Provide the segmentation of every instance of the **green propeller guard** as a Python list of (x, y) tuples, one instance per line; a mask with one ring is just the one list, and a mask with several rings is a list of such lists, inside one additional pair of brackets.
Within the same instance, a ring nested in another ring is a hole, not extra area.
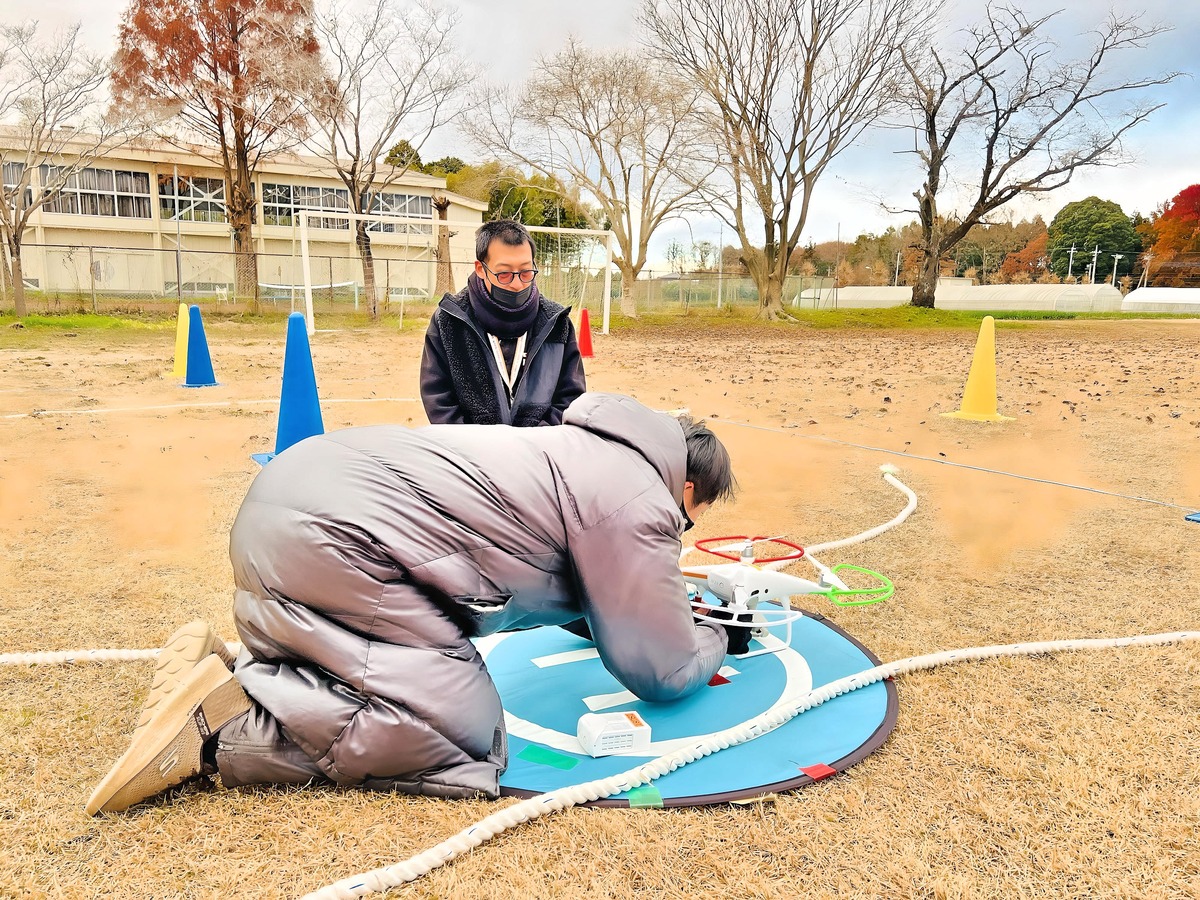
[[(851, 571), (865, 575), (877, 581), (878, 585), (873, 587), (854, 589), (842, 589), (834, 587), (829, 589), (829, 601), (838, 606), (862, 606), (884, 601), (890, 598), (894, 592), (893, 583), (887, 577), (866, 568), (844, 563), (831, 567), (830, 571), (835, 574), (842, 571)], [(843, 598), (860, 598), (858, 599), (841, 599)]]

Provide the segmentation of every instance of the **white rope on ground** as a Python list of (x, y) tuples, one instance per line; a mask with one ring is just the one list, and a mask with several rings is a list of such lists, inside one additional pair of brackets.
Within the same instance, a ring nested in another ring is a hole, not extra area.
[[(906, 505), (897, 515), (887, 522), (851, 537), (805, 547), (805, 556), (810, 558), (816, 554), (864, 542), (880, 535), (902, 524), (917, 508), (918, 499), (915, 493), (895, 477), (898, 470), (894, 465), (886, 464), (880, 467), (884, 480), (905, 495), (909, 499)], [(787, 559), (769, 563), (764, 563), (761, 568), (777, 570), (798, 560)], [(718, 552), (739, 549), (742, 545), (738, 543), (717, 548)], [(680, 558), (694, 550), (695, 546), (683, 547)]]
[(0, 654), (0, 665), (56, 665), (97, 662), (151, 660), (156, 659), (161, 651), (157, 649), (86, 649), (70, 651), (9, 653)]
[[(117, 413), (131, 413), (183, 409), (223, 408), (258, 405), (278, 405), (280, 401), (277, 397), (268, 399), (252, 399), (155, 405), (136, 407), (106, 408), (80, 408), (49, 410), (41, 409), (28, 413), (4, 414), (0, 419), (9, 420), (57, 415), (79, 415)], [(380, 397), (369, 398), (320, 399), (321, 405), (355, 403), (401, 402), (417, 402), (415, 397)]]
[(302, 900), (342, 900), (378, 893), (417, 879), (510, 828), (557, 811), (622, 792), (650, 782), (682, 766), (719, 751), (754, 739), (775, 729), (795, 717), (838, 696), (886, 679), (948, 664), (1006, 656), (1029, 656), (1062, 651), (1164, 645), (1200, 639), (1200, 631), (1186, 631), (1134, 637), (1048, 641), (952, 650), (899, 660), (830, 682), (799, 697), (791, 706), (760, 715), (738, 726), (707, 736), (690, 746), (613, 776), (553, 791), (519, 802), (483, 819), (445, 841), (402, 862), (345, 879), (306, 895)]
[[(19, 652), (0, 654), (0, 666), (68, 665), (80, 663), (120, 662), (129, 661), (154, 660), (160, 655), (161, 648), (150, 649), (88, 649), (46, 652)], [(226, 642), (226, 645), (234, 656), (241, 652), (241, 643)]]
[[(896, 474), (899, 470), (894, 465), (886, 464), (880, 467), (884, 480), (902, 493), (909, 499), (904, 509), (891, 520), (857, 535), (843, 539), (804, 547), (806, 555), (814, 555), (864, 542), (880, 535), (902, 524), (917, 508), (918, 498), (912, 490), (897, 479)], [(768, 564), (768, 567), (778, 568), (779, 564)]]

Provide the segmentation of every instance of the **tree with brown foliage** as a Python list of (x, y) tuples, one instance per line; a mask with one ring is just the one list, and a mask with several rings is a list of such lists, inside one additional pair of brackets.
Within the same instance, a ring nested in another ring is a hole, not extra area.
[(1035, 236), (1022, 248), (1009, 252), (999, 267), (997, 280), (1002, 283), (1024, 284), (1037, 282), (1051, 271), (1049, 267), (1048, 234), (1044, 229)]
[(1169, 286), (1182, 286), (1196, 283), (1200, 276), (1200, 184), (1189, 186), (1172, 198), (1152, 220), (1146, 229), (1152, 241), (1149, 260), (1156, 275), (1153, 284)]
[[(263, 158), (291, 143), (307, 115), (304, 97), (322, 83), (319, 51), (308, 0), (131, 0), (121, 20), (112, 74), (114, 102), (139, 112), (148, 120), (163, 123), (158, 129), (165, 139), (181, 142), (190, 138), (212, 148), (224, 175), (226, 216), (232, 231), (235, 255), (235, 294), (257, 302), (257, 263), (252, 234), (255, 204), (253, 177)], [(166, 130), (174, 123), (181, 127), (181, 134)]]

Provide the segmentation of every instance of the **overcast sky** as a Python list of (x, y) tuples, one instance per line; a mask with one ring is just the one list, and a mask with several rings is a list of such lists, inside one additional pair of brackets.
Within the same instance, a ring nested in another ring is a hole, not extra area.
[[(600, 49), (636, 46), (635, 13), (640, 0), (608, 0), (601, 4), (578, 4), (560, 0), (448, 0), (462, 12), (460, 35), (469, 56), (492, 80), (516, 83), (525, 77), (535, 56), (554, 53), (572, 33), (586, 45)], [(1068, 186), (1039, 201), (1025, 201), (1011, 207), (1017, 218), (1040, 213), (1048, 221), (1064, 204), (1093, 194), (1120, 203), (1125, 211), (1146, 214), (1190, 184), (1200, 182), (1200, 77), (1189, 77), (1157, 90), (1151, 99), (1168, 105), (1132, 133), (1125, 146), (1132, 163), (1118, 168), (1082, 171)], [(838, 233), (850, 240), (863, 231), (877, 232), (912, 221), (912, 215), (890, 215), (880, 207), (880, 197), (893, 207), (911, 207), (911, 192), (921, 183), (908, 155), (899, 153), (906, 141), (897, 133), (873, 133), (843, 155), (826, 174), (815, 195), (803, 241), (831, 241)], [(1173, 31), (1156, 39), (1152, 50), (1141, 55), (1144, 71), (1199, 70), (1200, 4), (1196, 0), (1116, 0), (1115, 7), (1123, 13), (1142, 12), (1144, 25), (1157, 22), (1173, 26)], [(118, 22), (127, 0), (54, 0), (38, 10), (43, 26), (80, 22), (84, 41), (94, 52), (112, 52)], [(1064, 0), (1017, 0), (1017, 4), (1031, 15), (1063, 9), (1057, 30), (1065, 46), (1095, 25), (1109, 4)], [(693, 217), (689, 223), (668, 223), (654, 241), (658, 266), (668, 241), (717, 240), (721, 228), (716, 217)], [(453, 133), (440, 135), (424, 155), (431, 159), (449, 153), (470, 158), (472, 153)], [(30, 5), (12, 0), (0, 0), (0, 21), (12, 23), (31, 18)], [(983, 0), (956, 0), (948, 13), (949, 21), (965, 21), (983, 7)], [(733, 241), (728, 228), (723, 229), (726, 243)]]

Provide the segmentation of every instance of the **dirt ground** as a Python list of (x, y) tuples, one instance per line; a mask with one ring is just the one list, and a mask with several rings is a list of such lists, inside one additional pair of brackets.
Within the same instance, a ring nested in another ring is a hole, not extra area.
[[(921, 502), (905, 525), (825, 559), (875, 568), (895, 580), (895, 598), (873, 607), (820, 609), (886, 661), (951, 648), (1036, 640), (1147, 634), (1200, 628), (1200, 526), (1183, 518), (1200, 507), (1200, 320), (997, 323), (998, 405), (1013, 423), (971, 423), (939, 416), (958, 407), (976, 333), (705, 327), (686, 322), (596, 337), (588, 386), (708, 417), (731, 450), (742, 489), (738, 502), (712, 510), (688, 536), (783, 533), (806, 545), (847, 537), (893, 518), (905, 500), (880, 478), (879, 465), (893, 462)], [(513, 830), (391, 896), (402, 897), (1083, 897), (1200, 898), (1200, 642), (1000, 660), (948, 667), (899, 679), (900, 720), (885, 746), (849, 771), (761, 806), (670, 811), (574, 809)], [(156, 646), (181, 622), (202, 616), (233, 640), (227, 531), (257, 467), (248, 455), (273, 448), (284, 327), (213, 322), (206, 329), (219, 387), (184, 390), (171, 375), (172, 330), (0, 333), (0, 652)], [(288, 897), (412, 856), (497, 809), (496, 805), (338, 791), (184, 789), (175, 799), (92, 820), (82, 812), (87, 795), (123, 750), (149, 683), (149, 661), (81, 665), (0, 667), (0, 897)], [(383, 422), (424, 424), (416, 393), (421, 323), (404, 328), (318, 332), (312, 345), (327, 429)]]

